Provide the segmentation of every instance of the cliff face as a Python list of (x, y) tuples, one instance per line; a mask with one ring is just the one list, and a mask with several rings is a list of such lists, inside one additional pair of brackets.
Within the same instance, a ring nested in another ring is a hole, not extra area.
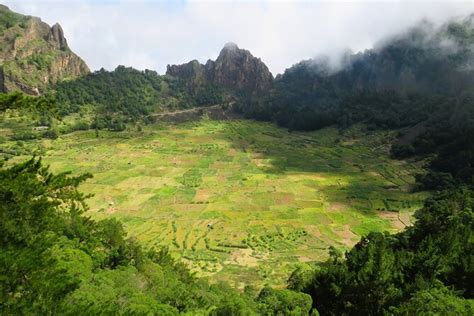
[(24, 16), (10, 11), (7, 7), (0, 5), (0, 91), (7, 92), (18, 90), (34, 95), (40, 94), (48, 85), (64, 79), (74, 78), (90, 72), (85, 62), (70, 50), (60, 25), (56, 24), (51, 27), (36, 17)]
[(209, 76), (207, 68), (196, 60), (193, 60), (185, 64), (179, 65), (168, 65), (166, 74), (175, 77), (179, 78), (183, 80), (189, 92), (191, 92), (194, 96), (198, 91), (198, 90), (206, 86), (209, 82)]
[(194, 93), (206, 86), (214, 86), (230, 94), (242, 93), (249, 94), (256, 94), (268, 90), (272, 85), (273, 77), (266, 65), (260, 59), (255, 57), (247, 50), (241, 49), (233, 43), (228, 43), (221, 51), (218, 57), (215, 61), (209, 60), (204, 66), (195, 60), (183, 65), (168, 65), (166, 74), (183, 79), (190, 92)]

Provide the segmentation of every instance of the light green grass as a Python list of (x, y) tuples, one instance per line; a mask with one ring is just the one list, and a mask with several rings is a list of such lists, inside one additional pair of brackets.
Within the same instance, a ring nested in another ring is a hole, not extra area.
[(45, 163), (50, 164), (53, 171), (91, 172), (95, 177), (82, 186), (82, 191), (95, 194), (89, 201), (89, 215), (97, 219), (115, 217), (122, 220), (130, 236), (134, 236), (149, 246), (167, 245), (177, 257), (182, 257), (200, 276), (207, 277), (214, 281), (225, 280), (238, 287), (248, 284), (259, 286), (265, 284), (282, 285), (296, 265), (305, 262), (324, 260), (328, 254), (327, 248), (332, 245), (343, 250), (357, 242), (360, 236), (371, 231), (396, 231), (402, 227), (396, 221), (388, 219), (386, 212), (381, 217), (378, 211), (388, 207), (405, 215), (419, 207), (426, 194), (408, 192), (409, 185), (414, 182), (413, 174), (422, 170), (412, 163), (389, 160), (386, 147), (392, 135), (388, 133), (364, 133), (356, 129), (341, 133), (332, 128), (310, 133), (288, 132), (270, 124), (250, 121), (203, 121), (193, 123), (148, 127), (142, 132), (101, 132), (98, 139), (93, 131), (78, 132), (62, 136), (55, 141), (38, 140), (29, 142), (26, 146), (41, 147)]

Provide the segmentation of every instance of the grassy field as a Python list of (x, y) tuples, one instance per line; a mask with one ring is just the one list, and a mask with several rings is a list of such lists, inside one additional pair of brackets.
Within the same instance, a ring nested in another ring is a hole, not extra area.
[[(347, 249), (370, 231), (397, 231), (409, 225), (412, 212), (420, 206), (425, 193), (409, 193), (410, 186), (414, 181), (413, 174), (421, 171), (418, 166), (411, 163), (389, 160), (387, 153), (387, 144), (393, 135), (389, 133), (364, 133), (356, 129), (341, 133), (332, 128), (310, 133), (288, 132), (271, 124), (243, 120), (227, 121), (205, 120), (177, 125), (155, 125), (139, 131), (109, 132), (101, 131), (98, 138), (94, 131), (75, 132), (53, 140), (35, 140), (14, 144), (42, 154), (53, 171), (91, 172), (95, 177), (82, 186), (82, 191), (95, 194), (89, 201), (91, 217), (98, 219), (115, 217), (121, 220), (130, 234), (148, 245), (167, 245), (176, 256), (181, 258), (199, 275), (215, 281), (224, 280), (241, 289), (245, 285), (283, 285), (289, 274), (297, 265), (326, 259), (331, 245), (343, 250)], [(2, 140), (5, 148), (14, 142)]]

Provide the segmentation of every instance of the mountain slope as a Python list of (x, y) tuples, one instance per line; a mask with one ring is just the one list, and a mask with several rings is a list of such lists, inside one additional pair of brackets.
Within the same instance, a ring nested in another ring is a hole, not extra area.
[[(411, 94), (426, 95), (440, 94), (445, 95), (454, 95), (471, 90), (474, 85), (474, 17), (470, 16), (464, 19), (452, 21), (438, 28), (427, 22), (423, 22), (404, 33), (397, 35), (381, 44), (376, 48), (357, 54), (347, 54), (341, 57), (336, 66), (330, 59), (325, 57), (301, 62), (288, 69), (275, 80), (274, 88), (264, 101), (264, 107), (251, 103), (243, 105), (242, 110), (252, 117), (277, 120), (282, 125), (297, 129), (313, 129), (329, 124), (340, 123), (340, 118), (346, 113), (345, 100), (359, 94), (367, 92), (382, 94), (390, 91), (403, 97)], [(352, 114), (359, 115), (358, 111)], [(391, 109), (385, 105), (386, 110)]]
[[(357, 54), (347, 54), (343, 56), (336, 67), (330, 65), (327, 58), (322, 58), (304, 61), (286, 70), (279, 82), (284, 85), (288, 85), (299, 76), (307, 76), (306, 86), (310, 92), (322, 95), (326, 93), (333, 96), (341, 92), (368, 90), (377, 91), (392, 90), (404, 93), (443, 93), (454, 94), (469, 88), (474, 84), (473, 68), (474, 52), (474, 17), (470, 16), (462, 20), (453, 21), (439, 28), (425, 21), (406, 31), (382, 42), (376, 48)], [(299, 80), (298, 84), (304, 83)]]
[(474, 15), (454, 20), (440, 27), (436, 27), (427, 22), (423, 22), (404, 33), (395, 36), (376, 47), (363, 53), (343, 55), (337, 66), (328, 57), (300, 62), (276, 78), (273, 89), (263, 96), (247, 99), (237, 103), (235, 107), (250, 118), (276, 121), (279, 125), (294, 130), (313, 130), (333, 125), (343, 128), (362, 123), (369, 129), (397, 129), (400, 135), (392, 144), (392, 152), (396, 157), (425, 156), (435, 154), (431, 166), (436, 172), (419, 181), (429, 188), (434, 188), (458, 181), (472, 183), (474, 173), (473, 160), (474, 154), (470, 140), (474, 131)]
[(45, 91), (47, 85), (61, 80), (74, 78), (89, 73), (89, 69), (83, 60), (73, 53), (68, 46), (61, 27), (58, 23), (51, 27), (36, 17), (26, 16), (12, 12), (6, 6), (0, 5), (0, 91), (7, 92), (20, 90), (28, 94), (37, 95)]
[(434, 95), (455, 96), (472, 91), (474, 86), (474, 15), (466, 18), (452, 21), (438, 28), (427, 22), (423, 22), (407, 31), (387, 40), (376, 48), (357, 54), (347, 54), (341, 57), (336, 66), (326, 57), (301, 62), (288, 69), (275, 80), (274, 87), (265, 97), (241, 104), (239, 109), (250, 117), (277, 121), (280, 125), (295, 129), (311, 130), (334, 124), (346, 126), (356, 123), (367, 123), (376, 128), (397, 128), (416, 125), (443, 108), (441, 100), (432, 100)]
[(150, 114), (190, 108), (198, 106), (206, 106), (219, 104), (233, 100), (241, 96), (254, 95), (260, 95), (269, 90), (272, 85), (273, 77), (267, 67), (260, 59), (253, 57), (249, 51), (240, 49), (234, 44), (227, 44), (222, 50), (216, 61), (209, 60), (205, 66), (194, 60), (182, 65), (168, 65), (166, 75), (159, 75), (154, 71), (149, 70), (141, 71), (119, 65), (114, 71), (99, 70), (77, 79), (59, 82), (51, 86), (50, 92), (54, 94), (58, 102), (58, 106), (62, 115), (79, 112), (84, 106), (92, 105), (99, 122), (93, 126), (101, 128), (111, 125), (112, 120), (118, 120), (127, 122), (138, 119), (146, 119)]
[(182, 109), (193, 104), (189, 98), (181, 82), (174, 78), (167, 76), (160, 76), (154, 71), (149, 70), (141, 71), (119, 65), (114, 71), (107, 71), (102, 69), (77, 79), (57, 83), (51, 92), (55, 94), (62, 115), (77, 112), (84, 106), (92, 104), (98, 112), (113, 114), (121, 114), (127, 117), (135, 118), (164, 110)]

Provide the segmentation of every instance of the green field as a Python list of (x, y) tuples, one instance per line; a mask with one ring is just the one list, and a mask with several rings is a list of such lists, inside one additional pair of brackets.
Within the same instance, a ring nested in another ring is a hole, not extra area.
[[(81, 187), (83, 192), (95, 194), (89, 201), (91, 217), (98, 219), (112, 217), (120, 219), (130, 234), (149, 246), (166, 245), (199, 275), (214, 281), (226, 280), (239, 289), (248, 284), (259, 286), (266, 284), (278, 286), (283, 285), (289, 274), (297, 265), (327, 259), (328, 247), (332, 245), (342, 250), (347, 249), (370, 231), (397, 231), (409, 225), (412, 212), (421, 205), (425, 193), (409, 193), (414, 173), (422, 171), (418, 165), (389, 159), (387, 152), (388, 144), (393, 135), (389, 132), (366, 133), (354, 128), (342, 133), (333, 128), (313, 132), (289, 132), (271, 124), (244, 120), (226, 121), (205, 120), (177, 125), (151, 125), (140, 131), (109, 132), (101, 131), (98, 136), (92, 130), (64, 135), (55, 140), (34, 140), (18, 143), (3, 140), (3, 147), (18, 146), (42, 154), (44, 162), (51, 165), (53, 171), (91, 172), (95, 177)], [(26, 159), (22, 156), (13, 160)]]

